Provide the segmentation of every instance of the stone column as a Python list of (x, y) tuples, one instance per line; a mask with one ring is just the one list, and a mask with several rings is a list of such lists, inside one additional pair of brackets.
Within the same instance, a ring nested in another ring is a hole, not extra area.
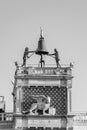
[(72, 105), (71, 92), (71, 88), (68, 88), (67, 92), (68, 90), (67, 94), (68, 98), (67, 96), (68, 102), (67, 101), (68, 105), (68, 107), (67, 105), (68, 109), (68, 113), (71, 113), (72, 109)]

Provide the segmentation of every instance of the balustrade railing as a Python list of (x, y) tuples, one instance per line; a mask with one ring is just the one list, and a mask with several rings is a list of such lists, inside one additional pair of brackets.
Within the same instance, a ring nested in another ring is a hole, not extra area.
[(72, 74), (72, 69), (71, 71), (70, 67), (63, 67), (59, 68), (53, 67), (42, 67), (44, 68), (38, 67), (22, 67), (20, 66), (16, 71), (15, 75), (19, 76), (26, 75), (34, 75), (32, 74), (36, 75), (34, 74), (38, 75), (42, 74), (40, 75), (67, 75), (71, 76)]
[(13, 119), (13, 113), (0, 113), (0, 121), (12, 121)]

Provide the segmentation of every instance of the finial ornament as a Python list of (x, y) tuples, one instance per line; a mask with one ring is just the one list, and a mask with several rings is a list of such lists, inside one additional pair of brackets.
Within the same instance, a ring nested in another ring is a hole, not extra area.
[(40, 37), (42, 37), (42, 28), (40, 26)]

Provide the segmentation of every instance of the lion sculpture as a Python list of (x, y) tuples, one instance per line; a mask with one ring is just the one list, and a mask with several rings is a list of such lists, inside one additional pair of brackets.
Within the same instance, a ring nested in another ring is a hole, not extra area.
[[(51, 100), (49, 96), (45, 97), (47, 96), (42, 95), (38, 95), (36, 96), (32, 96), (32, 99), (36, 100), (36, 103), (34, 103), (31, 105), (30, 112), (31, 115), (38, 115), (41, 110), (43, 116), (44, 115), (50, 115), (52, 112), (50, 114), (49, 109), (51, 108), (52, 111), (53, 110), (55, 109), (52, 107), (50, 107), (50, 105)], [(54, 113), (55, 115), (55, 112)]]

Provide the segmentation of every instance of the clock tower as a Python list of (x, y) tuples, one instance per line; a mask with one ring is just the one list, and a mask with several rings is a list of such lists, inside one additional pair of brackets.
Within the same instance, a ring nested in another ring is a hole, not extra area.
[[(72, 78), (72, 66), (71, 62), (68, 66), (60, 65), (59, 60), (60, 62), (59, 55), (57, 49), (54, 49), (54, 53), (50, 54), (46, 49), (44, 44), (44, 38), (42, 35), (42, 30), (40, 36), (38, 43), (38, 48), (34, 51), (30, 51), (27, 46), (24, 52), (22, 65), (18, 65), (18, 64), (19, 63), (15, 62), (16, 67), (15, 76), (14, 75), (15, 80), (13, 92), (14, 110), (14, 116), (15, 126), (14, 124), (15, 129), (30, 130), (46, 130), (66, 130), (67, 128), (67, 116), (71, 111), (71, 98)], [(27, 60), (29, 60), (33, 54), (39, 55), (40, 57), (39, 65), (29, 65), (27, 64)], [(52, 65), (54, 66), (46, 64), (44, 59), (43, 56), (45, 55), (51, 57), (55, 59), (56, 64)]]

